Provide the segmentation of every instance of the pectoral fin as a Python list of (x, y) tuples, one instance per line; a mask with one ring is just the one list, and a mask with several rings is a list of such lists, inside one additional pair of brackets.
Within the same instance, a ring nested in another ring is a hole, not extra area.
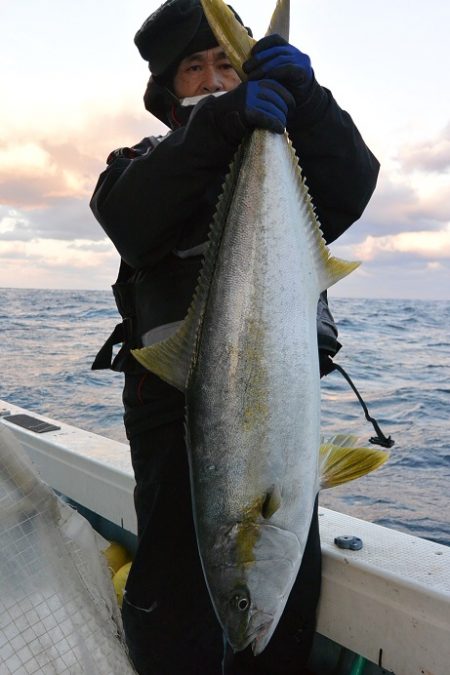
[(319, 463), (320, 489), (324, 489), (334, 487), (361, 477), (375, 470), (384, 464), (390, 456), (388, 452), (368, 447), (363, 447), (359, 439), (353, 436), (340, 435), (334, 437), (323, 443), (320, 448)]
[(140, 349), (131, 350), (132, 354), (140, 364), (169, 384), (184, 392), (189, 372), (193, 354), (193, 346), (198, 324), (198, 318), (195, 312), (191, 312), (182, 323), (177, 332), (168, 339)]
[(264, 519), (268, 520), (278, 511), (281, 506), (282, 501), (280, 489), (278, 485), (274, 485), (267, 493), (263, 501), (262, 507), (261, 511)]

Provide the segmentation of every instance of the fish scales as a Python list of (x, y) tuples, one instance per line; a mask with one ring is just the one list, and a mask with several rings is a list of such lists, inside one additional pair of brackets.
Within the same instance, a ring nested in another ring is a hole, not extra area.
[[(223, 542), (231, 543), (234, 553), (226, 558), (238, 567), (257, 560), (260, 548), (265, 559), (268, 552), (262, 542), (267, 527), (271, 543), (277, 527), (277, 540), (289, 538), (288, 550), (294, 549), (295, 554), (289, 562), (289, 573), (277, 593), (277, 601), (284, 603), (297, 573), (307, 537), (316, 493), (319, 435), (319, 372), (316, 329), (316, 307), (320, 290), (316, 256), (311, 254), (311, 227), (318, 228), (291, 149), (284, 138), (257, 129), (248, 142), (222, 235), (203, 319), (196, 363), (187, 385), (187, 419), (195, 518), (206, 577), (213, 589), (217, 572), (223, 560)], [(281, 504), (268, 525), (262, 513), (262, 505), (275, 484), (281, 495)], [(233, 526), (242, 523), (233, 543)], [(270, 542), (270, 556), (279, 555)]]
[(186, 394), (186, 443), (190, 466), (193, 513), (200, 556), (212, 602), (229, 644), (238, 652), (250, 644), (255, 655), (264, 650), (277, 626), (301, 563), (318, 488), (330, 487), (359, 477), (385, 463), (388, 453), (360, 447), (358, 439), (343, 434), (320, 447), (320, 385), (316, 325), (318, 294), (359, 266), (332, 257), (325, 243), (292, 145), (287, 136), (256, 129), (240, 148), (226, 180), (211, 229), (210, 241), (194, 297), (186, 318), (170, 339), (132, 352), (141, 364)]
[(224, 185), (211, 230), (210, 241), (194, 297), (186, 319), (169, 340), (133, 352), (140, 363), (186, 394), (186, 441), (190, 467), (193, 513), (201, 561), (215, 611), (231, 646), (238, 652), (251, 643), (255, 655), (263, 651), (277, 626), (301, 563), (319, 485), (320, 401), (316, 314), (319, 293), (358, 266), (331, 257), (325, 243), (289, 137), (257, 129), (242, 143)]
[(166, 341), (133, 352), (139, 362), (186, 394), (186, 442), (190, 466), (193, 512), (200, 555), (212, 602), (229, 643), (237, 651), (251, 644), (255, 655), (264, 649), (276, 627), (301, 564), (319, 484), (320, 401), (316, 314), (319, 293), (358, 266), (331, 257), (324, 241), (289, 137), (258, 129), (241, 145), (227, 178), (211, 230), (210, 241), (194, 298), (185, 321), (173, 336)]

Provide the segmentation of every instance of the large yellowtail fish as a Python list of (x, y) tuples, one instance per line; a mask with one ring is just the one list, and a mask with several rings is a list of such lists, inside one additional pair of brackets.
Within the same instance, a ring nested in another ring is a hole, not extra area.
[[(360, 476), (385, 461), (387, 453), (355, 447), (355, 441), (327, 445), (319, 473), (320, 421), (320, 386), (316, 322), (316, 311), (319, 294), (358, 266), (332, 257), (326, 247), (296, 156), (287, 136), (256, 129), (239, 149), (219, 201), (197, 290), (185, 321), (170, 339), (133, 352), (140, 363), (186, 394), (186, 437), (190, 464), (194, 514), (198, 544), (207, 584), (216, 612), (231, 647), (238, 652), (250, 644), (257, 655), (268, 644), (284, 608), (302, 560), (318, 489)], [(221, 0), (202, 1), (210, 24), (239, 73), (253, 42)], [(284, 26), (286, 2), (278, 4), (272, 25)]]

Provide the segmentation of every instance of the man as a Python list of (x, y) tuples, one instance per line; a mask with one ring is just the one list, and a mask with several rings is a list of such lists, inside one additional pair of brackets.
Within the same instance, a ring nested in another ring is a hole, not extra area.
[[(379, 165), (362, 140), (349, 115), (340, 109), (329, 92), (317, 83), (308, 57), (276, 35), (259, 40), (244, 68), (249, 79), (242, 84), (215, 39), (204, 16), (199, 0), (170, 0), (148, 18), (134, 39), (152, 74), (144, 97), (145, 107), (172, 129), (165, 138), (144, 138), (138, 145), (111, 153), (107, 168), (100, 177), (91, 204), (94, 213), (123, 259), (114, 291), (122, 321), (97, 357), (94, 367), (109, 367), (113, 343), (124, 342), (111, 367), (125, 372), (124, 417), (136, 479), (135, 502), (138, 521), (138, 549), (128, 581), (122, 610), (129, 652), (140, 674), (176, 675), (200, 673), (204, 675), (261, 673), (273, 675), (305, 672), (315, 626), (315, 612), (320, 590), (320, 546), (316, 507), (302, 566), (280, 622), (271, 642), (261, 655), (254, 657), (249, 648), (236, 655), (225, 645), (206, 588), (197, 549), (191, 511), (189, 478), (183, 431), (184, 399), (181, 393), (139, 367), (128, 351), (158, 337), (163, 338), (173, 323), (184, 318), (196, 284), (210, 224), (226, 171), (242, 139), (256, 127), (282, 133), (286, 127), (302, 164), (327, 243), (337, 238), (361, 215), (375, 187)], [(327, 357), (337, 349), (336, 336), (332, 326), (321, 354), (321, 374), (327, 373)]]

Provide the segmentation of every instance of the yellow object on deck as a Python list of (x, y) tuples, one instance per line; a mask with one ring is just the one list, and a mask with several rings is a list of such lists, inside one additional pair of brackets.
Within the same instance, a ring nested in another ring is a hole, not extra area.
[(117, 573), (119, 569), (127, 563), (131, 561), (132, 557), (125, 547), (117, 542), (111, 541), (109, 546), (103, 551), (105, 557), (112, 577)]
[(116, 573), (113, 578), (113, 583), (116, 593), (119, 607), (122, 607), (124, 593), (125, 587), (132, 563), (130, 561), (121, 567)]

